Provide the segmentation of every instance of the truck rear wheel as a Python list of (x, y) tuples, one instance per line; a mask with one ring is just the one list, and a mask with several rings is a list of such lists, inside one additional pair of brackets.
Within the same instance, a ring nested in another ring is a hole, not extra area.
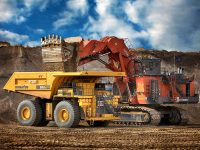
[(30, 100), (26, 100), (22, 101), (18, 106), (17, 111), (17, 119), (20, 124), (24, 126), (36, 126), (41, 122), (42, 118), (42, 109), (38, 102)]
[(74, 127), (78, 125), (80, 121), (80, 112), (78, 104), (74, 103), (70, 101), (63, 101), (59, 102), (56, 106), (56, 107), (54, 111), (54, 119), (57, 126), (63, 128), (67, 128)]

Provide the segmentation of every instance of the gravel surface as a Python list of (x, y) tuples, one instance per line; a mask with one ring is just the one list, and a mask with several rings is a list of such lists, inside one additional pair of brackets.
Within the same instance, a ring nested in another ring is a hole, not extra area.
[(200, 149), (200, 125), (178, 126), (153, 126), (133, 127), (111, 126), (106, 127), (102, 128), (94, 128), (86, 126), (80, 126), (76, 128), (64, 129), (60, 129), (56, 127), (24, 127), (17, 125), (12, 125), (2, 124), (0, 127), (0, 149), (174, 149), (178, 148), (183, 149)]

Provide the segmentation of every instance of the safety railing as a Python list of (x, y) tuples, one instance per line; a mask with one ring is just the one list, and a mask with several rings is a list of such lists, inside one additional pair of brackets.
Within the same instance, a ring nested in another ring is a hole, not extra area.
[(92, 95), (99, 96), (103, 96), (101, 95), (108, 96), (119, 95), (118, 92), (113, 92), (111, 89), (111, 91), (93, 88), (87, 88), (75, 87), (77, 88), (73, 88), (74, 95), (83, 96), (94, 96)]

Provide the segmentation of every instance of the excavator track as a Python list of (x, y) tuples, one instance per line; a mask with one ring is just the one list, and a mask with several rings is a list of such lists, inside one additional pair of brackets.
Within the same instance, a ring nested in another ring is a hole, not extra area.
[(162, 116), (161, 112), (160, 112), (155, 109), (150, 108), (146, 107), (142, 107), (142, 109), (149, 113), (150, 119), (150, 120), (149, 124), (152, 125), (159, 125), (161, 121)]
[(183, 125), (187, 124), (187, 123), (189, 120), (188, 114), (186, 110), (173, 106), (162, 106), (156, 109), (162, 113), (161, 124), (162, 125)]
[(188, 123), (189, 119), (189, 118), (188, 114), (186, 110), (182, 109), (179, 108), (179, 110), (181, 117), (180, 125), (186, 125)]
[(146, 107), (136, 106), (121, 106), (120, 109), (120, 120), (116, 120), (112, 122), (115, 124), (126, 125), (137, 125), (135, 126), (142, 125), (159, 125), (161, 120), (162, 114), (158, 111), (154, 109)]
[[(183, 109), (175, 107), (167, 107), (161, 106), (161, 107), (156, 109), (142, 106), (121, 106), (120, 109), (120, 120), (111, 121), (115, 124), (117, 124), (129, 126), (148, 125), (152, 125), (156, 126), (161, 124), (164, 125), (183, 125), (187, 124), (188, 120), (189, 120), (188, 117), (187, 111), (186, 111)], [(167, 123), (165, 122), (166, 120), (167, 122)]]
[(174, 124), (176, 125), (183, 125), (187, 124), (187, 123), (189, 120), (188, 114), (186, 110), (180, 108), (174, 107), (172, 107), (172, 111), (176, 111), (176, 113), (177, 113), (175, 118), (177, 123)]

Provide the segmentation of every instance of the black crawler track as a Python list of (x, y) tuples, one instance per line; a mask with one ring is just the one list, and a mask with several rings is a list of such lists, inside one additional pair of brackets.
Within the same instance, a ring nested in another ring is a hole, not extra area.
[[(165, 122), (165, 120), (169, 120), (169, 115), (165, 115), (170, 113), (172, 110), (172, 109), (176, 109), (178, 113), (179, 115), (180, 113), (180, 121), (176, 124), (179, 125), (183, 125), (187, 124), (188, 120), (188, 116), (186, 111), (182, 109), (174, 107), (166, 107), (162, 106), (159, 108), (153, 108), (141, 106), (121, 106), (120, 109), (121, 109), (120, 116), (124, 116), (122, 115), (125, 114), (128, 112), (136, 117), (139, 116), (140, 119), (133, 119), (134, 120), (128, 119), (123, 119), (125, 118), (121, 117), (121, 120), (116, 120), (111, 122), (115, 124), (136, 126), (141, 125), (152, 125), (156, 126), (161, 124), (163, 125), (170, 124), (169, 121)], [(140, 117), (140, 116), (144, 116), (145, 117)]]

